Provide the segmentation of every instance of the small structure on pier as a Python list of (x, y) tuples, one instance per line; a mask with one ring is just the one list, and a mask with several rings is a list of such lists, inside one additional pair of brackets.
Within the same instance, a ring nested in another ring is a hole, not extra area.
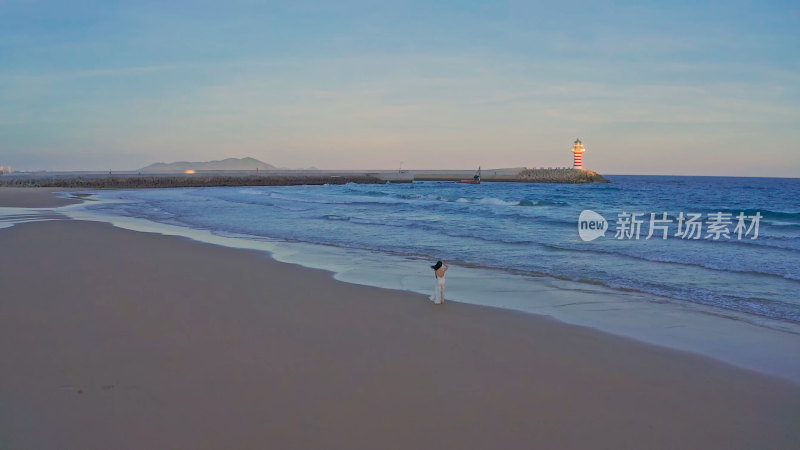
[(583, 169), (582, 159), (582, 155), (586, 150), (580, 139), (577, 138), (571, 151), (574, 153), (574, 157), (573, 168), (578, 169)]

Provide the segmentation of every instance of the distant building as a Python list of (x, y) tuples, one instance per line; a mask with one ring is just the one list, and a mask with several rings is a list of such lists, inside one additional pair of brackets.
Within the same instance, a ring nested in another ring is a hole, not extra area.
[(574, 153), (574, 157), (573, 168), (578, 169), (583, 169), (582, 159), (582, 155), (586, 150), (580, 139), (576, 139), (573, 146), (572, 151)]
[(13, 172), (13, 170), (11, 166), (0, 166), (0, 175), (3, 174), (9, 174)]

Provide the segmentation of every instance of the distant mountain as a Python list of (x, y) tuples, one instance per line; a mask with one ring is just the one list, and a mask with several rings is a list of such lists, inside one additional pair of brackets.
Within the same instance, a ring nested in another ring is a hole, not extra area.
[(274, 170), (276, 167), (253, 158), (248, 157), (244, 158), (228, 158), (223, 160), (219, 160), (203, 162), (191, 162), (183, 161), (168, 163), (154, 163), (139, 170), (142, 172), (184, 172), (188, 170), (202, 171), (215, 170)]

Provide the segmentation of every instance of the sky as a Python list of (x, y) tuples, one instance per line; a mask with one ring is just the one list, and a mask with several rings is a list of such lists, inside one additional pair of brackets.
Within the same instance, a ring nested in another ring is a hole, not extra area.
[(711, 1), (617, 2), (595, 1), (309, 2), (227, 1), (68, 1), (0, 0), (0, 164), (23, 170), (133, 170), (155, 162), (196, 161), (249, 156), (282, 167), (344, 169), (445, 169), (571, 166), (573, 141), (578, 137), (585, 143), (584, 166), (608, 174), (665, 174), (800, 177), (800, 1)]

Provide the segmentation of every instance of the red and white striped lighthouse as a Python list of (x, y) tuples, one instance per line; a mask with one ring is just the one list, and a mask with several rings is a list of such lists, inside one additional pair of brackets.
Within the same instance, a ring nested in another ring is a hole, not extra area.
[(573, 168), (579, 169), (583, 169), (582, 159), (582, 155), (586, 150), (580, 139), (576, 139), (573, 146), (572, 151), (574, 154), (574, 159)]

